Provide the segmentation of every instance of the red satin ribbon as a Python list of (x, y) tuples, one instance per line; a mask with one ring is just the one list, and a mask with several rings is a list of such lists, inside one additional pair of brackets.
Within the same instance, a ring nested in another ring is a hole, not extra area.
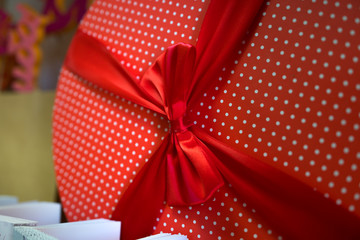
[(215, 81), (214, 77), (235, 50), (259, 10), (262, 1), (245, 0), (223, 1), (211, 1), (203, 23), (196, 47), (182, 43), (169, 47), (145, 73), (141, 79), (137, 80), (127, 72), (99, 41), (79, 31), (75, 35), (64, 63), (68, 69), (99, 86), (109, 90), (129, 100), (167, 116), (173, 129), (165, 138), (160, 146), (147, 163), (140, 171), (121, 198), (113, 214), (113, 219), (122, 220), (122, 240), (130, 240), (149, 235), (152, 233), (160, 209), (164, 207), (164, 201), (170, 205), (192, 205), (202, 203), (211, 198), (213, 193), (223, 185), (225, 181), (231, 183), (238, 195), (256, 209), (258, 213), (270, 223), (274, 229), (287, 239), (360, 239), (360, 219), (346, 210), (338, 206), (308, 186), (286, 174), (260, 161), (245, 155), (227, 146), (190, 123), (186, 116), (187, 109), (194, 104), (204, 88)]

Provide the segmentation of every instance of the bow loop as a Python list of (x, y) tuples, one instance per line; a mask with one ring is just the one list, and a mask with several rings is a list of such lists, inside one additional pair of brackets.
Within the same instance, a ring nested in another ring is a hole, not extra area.
[(179, 43), (168, 47), (165, 52), (158, 57), (154, 64), (151, 65), (144, 74), (140, 81), (140, 85), (147, 95), (152, 97), (159, 106), (160, 104), (163, 108), (163, 113), (167, 116), (169, 120), (177, 119), (185, 115), (188, 99), (191, 95), (191, 89), (190, 87), (193, 80), (193, 75), (196, 56), (196, 52), (195, 47), (189, 44)]
[(217, 190), (224, 184), (223, 177), (212, 162), (219, 161), (214, 154), (210, 151), (206, 145), (201, 142), (193, 133), (192, 131), (183, 131), (181, 132), (176, 132), (172, 134), (170, 147), (168, 150), (167, 159), (167, 173), (166, 190), (167, 203), (170, 205), (192, 205), (202, 203), (209, 199), (213, 194)]

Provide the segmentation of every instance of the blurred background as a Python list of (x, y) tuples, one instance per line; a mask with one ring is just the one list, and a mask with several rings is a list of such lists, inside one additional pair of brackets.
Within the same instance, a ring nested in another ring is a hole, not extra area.
[(56, 200), (56, 187), (52, 156), (51, 133), (52, 110), (58, 75), (68, 47), (77, 25), (91, 2), (87, 0), (0, 0), (0, 195), (13, 195), (18, 197), (20, 201), (34, 200), (51, 201)]

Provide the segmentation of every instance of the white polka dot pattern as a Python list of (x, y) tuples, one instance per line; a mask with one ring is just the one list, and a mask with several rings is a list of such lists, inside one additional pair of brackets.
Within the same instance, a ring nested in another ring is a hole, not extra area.
[[(196, 110), (199, 122), (215, 136), (252, 155), (288, 172), (323, 192), (325, 196), (333, 198), (338, 204), (342, 204), (352, 211), (360, 212), (355, 206), (358, 205), (360, 176), (358, 172), (360, 153), (359, 146), (360, 106), (359, 102), (360, 90), (358, 59), (360, 52), (359, 30), (360, 18), (352, 12), (355, 7), (349, 3), (330, 6), (325, 2), (319, 4), (314, 0), (311, 4), (303, 2), (297, 6), (285, 2), (273, 3), (268, 2), (268, 6), (256, 28), (243, 43), (246, 47), (238, 50), (239, 57), (235, 59), (233, 65), (223, 69), (223, 75), (219, 79), (219, 86), (223, 86), (223, 81), (227, 81), (226, 87), (218, 87), (206, 93)], [(348, 15), (338, 15), (340, 19), (336, 19), (333, 11)], [(358, 13), (360, 9), (358, 3), (356, 7)]]
[[(238, 53), (231, 63), (224, 66), (222, 74), (216, 78), (219, 83), (212, 89), (207, 89), (199, 103), (191, 111), (197, 127), (203, 128), (217, 138), (236, 148), (292, 175), (323, 193), (338, 204), (359, 215), (360, 185), (359, 163), (360, 157), (359, 141), (360, 137), (360, 74), (359, 69), (360, 43), (359, 39), (360, 5), (357, 1), (308, 1), (269, 1), (265, 3), (253, 28), (239, 46)], [(54, 110), (53, 137), (54, 158), (59, 189), (67, 217), (71, 221), (103, 217), (109, 218), (118, 200), (137, 173), (157, 148), (168, 131), (168, 121), (160, 116), (92, 84), (70, 72), (64, 67), (61, 71)], [(168, 46), (178, 42), (195, 43), (209, 1), (114, 1), (94, 1), (80, 26), (82, 30), (103, 42), (124, 67), (139, 78), (147, 68)], [(202, 205), (182, 208), (168, 206), (164, 209), (158, 209), (163, 213), (153, 232), (169, 232), (186, 234), (192, 239), (282, 239), (271, 228), (271, 224), (262, 220), (251, 207), (232, 192), (231, 186), (225, 186), (215, 193), (214, 198)]]
[(89, 219), (103, 217), (109, 218), (121, 194), (161, 141), (161, 139), (167, 131), (167, 121), (152, 112), (96, 87), (63, 69), (61, 75), (55, 104), (53, 125), (54, 135), (53, 141), (57, 179), (67, 217), (71, 220)]
[(119, 61), (128, 71), (139, 77), (155, 60), (167, 47), (179, 42), (186, 42), (194, 45), (208, 4), (203, 1), (186, 1), (183, 3), (172, 1), (128, 1), (123, 0), (115, 3), (112, 1), (96, 1), (92, 6), (82, 22), (80, 27), (88, 34), (96, 38), (105, 43), (109, 50), (119, 57)]

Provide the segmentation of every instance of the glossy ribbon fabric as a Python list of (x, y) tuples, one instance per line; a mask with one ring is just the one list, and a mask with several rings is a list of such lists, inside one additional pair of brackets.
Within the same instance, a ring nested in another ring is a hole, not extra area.
[(122, 67), (101, 42), (79, 31), (76, 33), (65, 60), (65, 66), (73, 72), (93, 83), (120, 96), (166, 116), (171, 124), (171, 130), (157, 150), (137, 175), (121, 198), (113, 214), (113, 219), (122, 221), (122, 239), (127, 240), (139, 238), (151, 234), (164, 202), (172, 206), (194, 205), (205, 202), (226, 182), (231, 183), (237, 194), (245, 201), (255, 208), (260, 216), (265, 218), (279, 234), (288, 239), (360, 239), (360, 219), (334, 203), (303, 183), (264, 163), (227, 146), (191, 123), (195, 120), (188, 118), (187, 112), (197, 100), (204, 88), (212, 84), (221, 68), (235, 51), (254, 18), (263, 1), (246, 1), (242, 0), (226, 1), (211, 1), (196, 46), (180, 43), (169, 47), (145, 73), (141, 79), (137, 80)]

